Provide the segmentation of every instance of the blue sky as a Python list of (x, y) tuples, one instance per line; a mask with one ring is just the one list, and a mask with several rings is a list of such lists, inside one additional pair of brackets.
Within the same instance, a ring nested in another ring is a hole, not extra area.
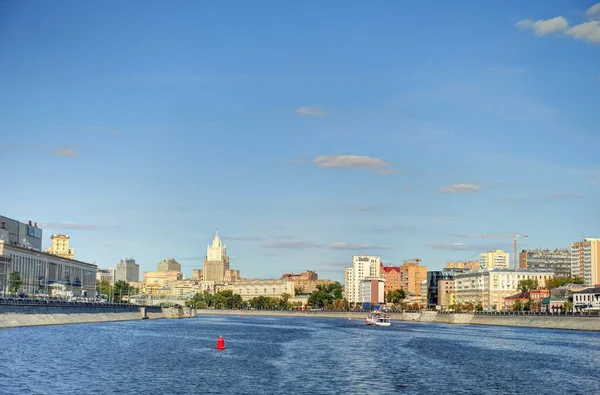
[(121, 257), (135, 257), (143, 271), (153, 270), (165, 256), (179, 259), (187, 275), (200, 266), (217, 225), (232, 257), (232, 265), (248, 277), (279, 277), (282, 272), (317, 270), (322, 278), (343, 279), (343, 269), (358, 252), (380, 255), (386, 264), (420, 256), (429, 269), (439, 269), (449, 260), (475, 259), (479, 252), (496, 247), (512, 251), (512, 239), (480, 236), (518, 232), (528, 234), (519, 248), (565, 248), (582, 235), (600, 237), (598, 200), (600, 192), (600, 6), (591, 1), (406, 2), (388, 1), (305, 2), (13, 1), (0, 2), (0, 129), (4, 192), (0, 196), (0, 212), (16, 219), (43, 224), (46, 247), (51, 233), (69, 233), (78, 259), (94, 261), (101, 267), (114, 266)]

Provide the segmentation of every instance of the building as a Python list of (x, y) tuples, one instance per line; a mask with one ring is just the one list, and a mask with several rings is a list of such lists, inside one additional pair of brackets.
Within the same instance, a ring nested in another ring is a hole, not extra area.
[(158, 271), (156, 272), (143, 272), (143, 279), (144, 285), (148, 288), (161, 288), (176, 281), (184, 280), (181, 271)]
[(371, 256), (365, 254), (357, 256), (353, 256), (352, 261), (352, 266), (344, 268), (344, 283), (345, 297), (349, 303), (361, 303), (361, 297), (360, 293), (361, 289), (360, 283), (362, 279), (369, 277), (374, 278), (380, 278), (381, 259), (377, 256)]
[(42, 249), (42, 229), (38, 228), (37, 223), (32, 223), (31, 220), (26, 224), (4, 216), (0, 216), (0, 240), (4, 240), (10, 244), (41, 251)]
[(509, 254), (502, 250), (490, 250), (492, 251), (484, 252), (480, 253), (478, 262), (480, 269), (507, 269), (510, 267), (510, 263)]
[(429, 308), (435, 308), (440, 305), (439, 300), (439, 282), (442, 280), (447, 280), (452, 278), (452, 275), (450, 273), (442, 271), (427, 271), (427, 304)]
[(427, 301), (427, 267), (419, 265), (420, 259), (406, 260), (400, 267), (400, 289), (404, 290), (407, 297), (407, 303), (416, 303), (420, 305), (426, 305)]
[(519, 301), (521, 305), (521, 309), (519, 310), (524, 310), (525, 304), (531, 301), (530, 311), (535, 312), (541, 312), (541, 304), (542, 300), (550, 296), (548, 289), (533, 289), (526, 292), (521, 292), (517, 294), (509, 296), (505, 298), (505, 309), (510, 311), (515, 310), (516, 302)]
[(522, 250), (519, 254), (519, 268), (524, 269), (543, 270), (550, 269), (554, 271), (556, 277), (571, 277), (571, 255), (569, 249), (557, 249), (553, 250), (545, 249), (546, 250), (538, 249), (536, 250)]
[(51, 236), (51, 247), (45, 251), (51, 254), (60, 256), (64, 258), (70, 259), (74, 259), (74, 249), (69, 247), (70, 236), (63, 234), (55, 234)]
[(181, 264), (178, 263), (175, 259), (171, 258), (165, 258), (162, 262), (158, 263), (157, 268), (158, 266), (158, 272), (181, 272)]
[(459, 261), (455, 262), (450, 262), (446, 263), (445, 268), (446, 269), (463, 269), (459, 271), (475, 270), (480, 268), (479, 263), (478, 261)]
[(385, 290), (386, 296), (390, 291), (401, 290), (401, 272), (400, 267), (388, 265), (384, 267), (382, 263), (381, 270), (382, 276), (385, 281)]
[(578, 277), (583, 279), (585, 285), (600, 285), (600, 239), (596, 238), (585, 238), (584, 241), (576, 242), (571, 243), (571, 272), (573, 277)]
[(216, 287), (216, 291), (230, 290), (235, 294), (239, 294), (243, 300), (249, 300), (259, 296), (268, 297), (280, 297), (284, 294), (288, 294), (290, 297), (294, 297), (294, 286), (293, 282), (285, 280), (252, 280), (250, 281), (244, 281), (228, 284), (219, 285)]
[(527, 269), (489, 269), (462, 273), (457, 273), (454, 278), (456, 304), (472, 304), (476, 306), (480, 303), (484, 310), (490, 311), (495, 310), (504, 310), (505, 306), (504, 299), (518, 292), (518, 285), (519, 281), (528, 279), (537, 280), (540, 288), (545, 286), (546, 280), (554, 276), (554, 272), (549, 270), (543, 271), (535, 271)]
[(98, 269), (96, 276), (96, 280), (97, 282), (108, 281), (111, 285), (115, 283), (116, 270), (113, 268), (109, 268), (105, 269)]
[(443, 308), (441, 309), (447, 309), (451, 306), (455, 304), (455, 299), (454, 280), (452, 277), (447, 279), (440, 279), (438, 282), (438, 300), (437, 304)]
[(19, 272), (22, 281), (22, 285), (19, 291), (29, 296), (64, 296), (91, 297), (95, 296), (97, 266), (90, 263), (69, 259), (1, 241), (0, 243), (0, 287), (4, 293), (9, 293), (10, 273)]
[(548, 302), (547, 311), (554, 312), (558, 312), (562, 310), (566, 302), (572, 302), (574, 293), (580, 292), (590, 287), (580, 284), (574, 284), (570, 283), (559, 287), (553, 288), (550, 291), (550, 299)]
[(600, 285), (595, 287), (589, 288), (572, 293), (573, 299), (573, 312), (590, 311), (600, 311)]
[(204, 281), (213, 281), (216, 283), (221, 283), (225, 282), (225, 272), (230, 269), (229, 257), (227, 255), (226, 245), (222, 243), (218, 233), (218, 228), (212, 243), (212, 245), (207, 246), (207, 254), (204, 259), (203, 276)]
[(360, 280), (360, 302), (363, 306), (363, 308), (367, 308), (371, 306), (378, 305), (385, 303), (385, 281), (381, 278), (376, 278), (368, 277)]
[(192, 280), (199, 281), (203, 281), (203, 273), (202, 269), (193, 269), (192, 272)]
[(304, 280), (318, 280), (318, 275), (316, 272), (308, 270), (308, 271), (296, 274), (292, 273), (284, 273), (281, 278), (285, 280), (293, 281)]
[(135, 282), (139, 281), (139, 266), (133, 258), (123, 258), (116, 266), (116, 272), (115, 279), (116, 281)]

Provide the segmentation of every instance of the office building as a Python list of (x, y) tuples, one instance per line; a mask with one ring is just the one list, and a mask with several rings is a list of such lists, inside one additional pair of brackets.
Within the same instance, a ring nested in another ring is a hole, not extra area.
[(377, 256), (371, 256), (364, 254), (365, 255), (353, 256), (352, 261), (352, 266), (344, 268), (344, 288), (346, 300), (351, 303), (361, 303), (361, 280), (368, 277), (373, 278), (380, 278), (381, 259)]
[(519, 254), (519, 268), (522, 269), (543, 270), (550, 269), (554, 271), (556, 277), (571, 277), (571, 255), (569, 249), (557, 249), (553, 250), (545, 249), (538, 249), (536, 250), (522, 250)]
[(42, 250), (42, 229), (38, 228), (37, 224), (30, 221), (26, 224), (4, 216), (0, 216), (0, 239), (10, 244), (40, 251)]
[(123, 258), (116, 266), (116, 274), (115, 279), (116, 281), (135, 282), (139, 281), (139, 266), (133, 258)]
[(96, 281), (98, 282), (107, 281), (110, 285), (114, 284), (115, 281), (116, 271), (114, 268), (107, 268), (105, 269), (98, 269), (96, 277)]
[(583, 279), (585, 285), (600, 285), (600, 239), (596, 238), (586, 238), (582, 241), (571, 243), (571, 272), (573, 277), (578, 277)]
[(502, 250), (490, 250), (492, 251), (484, 252), (480, 253), (478, 262), (481, 269), (508, 269), (510, 266), (509, 254)]
[(160, 262), (157, 266), (158, 272), (169, 272), (167, 271), (181, 272), (181, 264), (178, 263), (175, 259), (171, 258), (167, 258)]
[(367, 308), (373, 305), (379, 305), (385, 303), (385, 293), (384, 280), (381, 278), (374, 278), (368, 277), (360, 280), (360, 302), (363, 306), (363, 308)]

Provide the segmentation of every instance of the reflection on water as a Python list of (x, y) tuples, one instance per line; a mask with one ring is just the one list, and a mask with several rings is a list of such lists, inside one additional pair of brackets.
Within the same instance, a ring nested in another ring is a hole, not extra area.
[[(187, 394), (214, 393), (225, 394), (352, 393), (356, 394), (479, 393), (501, 394), (560, 393), (600, 393), (600, 333), (503, 327), (465, 326), (424, 323), (394, 322), (390, 328), (367, 327), (362, 320), (221, 316), (202, 316), (194, 319), (126, 322), (9, 329), (0, 331), (2, 354), (0, 361), (0, 393), (27, 393), (44, 394), (77, 393), (123, 394), (128, 393), (159, 394)], [(224, 335), (228, 349), (224, 351), (215, 351), (216, 338)]]

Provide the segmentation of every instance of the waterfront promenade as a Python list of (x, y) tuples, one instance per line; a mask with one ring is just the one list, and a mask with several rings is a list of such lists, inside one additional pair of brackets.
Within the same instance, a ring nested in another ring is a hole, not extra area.
[[(600, 331), (600, 317), (596, 315), (572, 314), (518, 313), (511, 312), (483, 313), (442, 313), (434, 311), (407, 311), (403, 312), (389, 312), (391, 321), (403, 321), (458, 324), (529, 327), (536, 328), (575, 330)], [(365, 320), (368, 312), (344, 311), (289, 311), (267, 310), (225, 310), (199, 309), (197, 315), (213, 315), (268, 316), (313, 318), (332, 318), (356, 320)]]

